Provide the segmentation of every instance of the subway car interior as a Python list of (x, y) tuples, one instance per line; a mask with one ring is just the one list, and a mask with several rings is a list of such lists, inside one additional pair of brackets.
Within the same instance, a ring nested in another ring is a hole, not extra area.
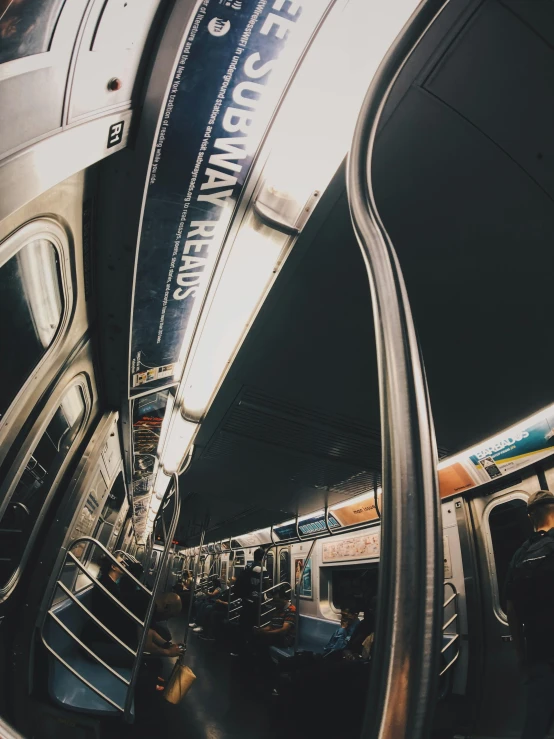
[(554, 220), (554, 1), (545, 0), (0, 0), (0, 737), (101, 739), (181, 736), (192, 739), (316, 738), (419, 739), (501, 739), (521, 736), (527, 708), (504, 588), (513, 555), (534, 530), (526, 506), (534, 492), (554, 490), (554, 352), (545, 341), (550, 323)]

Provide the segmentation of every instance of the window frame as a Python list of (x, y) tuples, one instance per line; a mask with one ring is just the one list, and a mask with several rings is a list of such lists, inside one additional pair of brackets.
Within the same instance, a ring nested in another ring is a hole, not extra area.
[(27, 222), (0, 242), (0, 269), (22, 249), (34, 241), (42, 239), (49, 241), (56, 251), (58, 258), (63, 305), (61, 318), (53, 340), (38, 362), (32, 369), (20, 388), (10, 403), (0, 421), (0, 432), (11, 420), (12, 416), (19, 404), (26, 395), (28, 389), (42, 369), (50, 360), (67, 334), (75, 307), (75, 291), (73, 285), (73, 278), (70, 251), (70, 239), (68, 234), (56, 220), (46, 217), (42, 217)]
[(70, 448), (62, 462), (56, 474), (52, 479), (47, 493), (44, 498), (40, 511), (35, 520), (19, 563), (5, 585), (0, 585), (0, 604), (8, 599), (16, 587), (29, 558), (44, 518), (56, 493), (59, 482), (73, 456), (73, 450), (81, 442), (89, 421), (92, 409), (93, 397), (89, 376), (82, 371), (63, 387), (60, 383), (49, 399), (48, 411), (42, 413), (26, 438), (24, 445), (25, 450), (20, 453), (10, 468), (4, 481), (0, 486), (0, 521), (3, 516), (32, 455), (59, 407), (62, 400), (66, 393), (74, 387), (80, 387), (85, 406), (84, 413)]
[(517, 489), (493, 499), (487, 504), (483, 512), (484, 534), (484, 539), (486, 554), (486, 560), (491, 592), (491, 600), (493, 608), (493, 612), (498, 621), (504, 625), (508, 625), (507, 615), (503, 610), (501, 605), (500, 594), (493, 543), (492, 534), (490, 526), (490, 514), (498, 506), (517, 499), (527, 502), (530, 494), (523, 490)]

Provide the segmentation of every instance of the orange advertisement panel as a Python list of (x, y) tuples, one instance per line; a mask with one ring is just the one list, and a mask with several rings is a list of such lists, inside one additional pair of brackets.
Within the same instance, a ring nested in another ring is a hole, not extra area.
[(460, 493), (476, 486), (477, 483), (473, 480), (469, 473), (460, 462), (456, 462), (449, 466), (438, 470), (438, 474), (440, 497), (443, 498)]
[[(376, 508), (374, 498), (371, 497), (352, 504), (346, 505), (332, 511), (333, 516), (337, 519), (341, 526), (347, 526), (379, 519)], [(379, 507), (381, 494), (378, 492), (378, 501)]]

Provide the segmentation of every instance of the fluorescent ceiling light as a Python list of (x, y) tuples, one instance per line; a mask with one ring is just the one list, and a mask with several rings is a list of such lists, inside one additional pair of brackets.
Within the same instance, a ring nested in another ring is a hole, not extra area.
[(198, 424), (188, 421), (182, 417), (178, 409), (174, 414), (160, 461), (164, 472), (168, 475), (178, 472), (181, 466), (182, 462), (190, 447), (193, 438), (198, 428)]
[(391, 44), (417, 5), (417, 0), (404, 0), (386, 4), (379, 0), (351, 0), (346, 4), (336, 4), (318, 33), (298, 71), (271, 132), (268, 146), (272, 149), (264, 171), (265, 184), (257, 199), (258, 211), (273, 214), (275, 219), (284, 221), (291, 227), (301, 228), (317, 201), (319, 195), (326, 187), (350, 148), (352, 137), (362, 103), (370, 83)]
[(184, 411), (188, 417), (200, 420), (208, 406), (212, 395), (233, 356), (239, 340), (248, 328), (254, 311), (271, 279), (281, 251), (288, 238), (261, 223), (255, 213), (250, 212), (246, 222), (241, 228), (233, 244), (223, 269), (219, 271), (219, 278), (211, 293), (212, 299), (205, 309), (206, 318), (198, 329), (194, 347), (185, 372), (182, 400)]
[(150, 504), (150, 511), (153, 511), (156, 515), (161, 505), (162, 498), (154, 495), (151, 497)]
[(167, 400), (159, 437), (157, 451), (159, 456), (163, 449), (169, 428), (175, 401), (175, 397), (172, 390), (169, 390), (167, 394)]
[(186, 364), (179, 396), (187, 418), (200, 421), (234, 357), (262, 299), (270, 286), (286, 248), (292, 244), (289, 235), (300, 228), (316, 200), (314, 193), (325, 189), (349, 149), (356, 121), (368, 86), (390, 45), (417, 4), (417, 0), (402, 0), (384, 5), (380, 0), (352, 0), (333, 8), (314, 40), (296, 75), (271, 132), (265, 151), (271, 151), (263, 175), (266, 183), (257, 195), (257, 204), (247, 214), (232, 244), (228, 244), (214, 276)]
[(171, 475), (164, 474), (164, 472), (161, 466), (158, 470), (153, 490), (155, 497), (161, 501), (171, 480)]

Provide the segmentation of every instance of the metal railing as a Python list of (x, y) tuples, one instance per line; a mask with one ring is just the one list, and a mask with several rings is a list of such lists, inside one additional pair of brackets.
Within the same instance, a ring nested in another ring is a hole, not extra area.
[(242, 609), (242, 598), (236, 598), (232, 600), (233, 594), (233, 586), (231, 586), (229, 593), (229, 597), (227, 609), (227, 619), (230, 624), (240, 618), (240, 613)]
[[(457, 642), (456, 646), (457, 648), (455, 653), (446, 666), (439, 673), (441, 678), (451, 668), (460, 656), (459, 637), (459, 616), (457, 608), (458, 593), (453, 583), (445, 582), (445, 587), (453, 591), (449, 597), (445, 596), (445, 600), (443, 604), (444, 620), (442, 629), (443, 637), (449, 637), (449, 641), (444, 644), (441, 650), (441, 655), (446, 655), (449, 649)], [(453, 626), (453, 633), (449, 632), (448, 629)]]
[[(168, 489), (165, 497), (167, 501), (174, 491), (174, 506), (170, 526), (167, 530), (163, 516), (164, 506), (160, 506), (160, 513), (157, 520), (162, 521), (165, 538), (165, 548), (159, 560), (153, 588), (150, 590), (125, 568), (123, 564), (102, 544), (92, 537), (81, 537), (72, 541), (63, 558), (47, 612), (41, 628), (41, 636), (42, 642), (49, 653), (80, 681), (109, 704), (124, 715), (126, 721), (132, 721), (132, 707), (133, 695), (150, 622), (155, 604), (155, 600), (179, 516), (180, 502), (177, 476), (174, 476), (174, 487)], [(55, 612), (52, 604), (59, 589), (116, 644), (125, 650), (133, 660), (131, 672), (128, 679), (101, 658), (72, 631)], [(101, 592), (129, 618), (131, 629), (134, 625), (141, 629), (138, 639), (137, 649), (133, 649), (109, 629), (62, 581), (64, 569), (69, 562), (74, 565), (90, 580), (91, 586)], [(139, 617), (129, 609), (96, 578), (71, 551), (85, 543), (85, 550), (99, 548), (112, 563), (124, 570), (124, 574), (150, 598), (143, 619)], [(59, 653), (48, 641), (44, 634), (44, 626), (48, 617), (69, 636), (72, 641), (107, 672), (126, 686), (125, 700), (122, 706), (88, 680)]]
[[(262, 598), (259, 603), (258, 626), (262, 628), (268, 625), (271, 621), (271, 619), (262, 622), (262, 619), (267, 617), (272, 613), (276, 611), (276, 609), (272, 604), (272, 598), (267, 595), (275, 591), (279, 591), (283, 588), (287, 589), (286, 592), (290, 597), (292, 594), (292, 588), (290, 583), (286, 582), (282, 582), (274, 585), (262, 592)], [(263, 606), (269, 606), (268, 610), (262, 612)]]
[(302, 569), (297, 583), (295, 583), (296, 591), (296, 602), (295, 625), (294, 654), (298, 652), (300, 629), (300, 598), (303, 581), (306, 568), (309, 562), (311, 567), (311, 557), (316, 542), (315, 538), (311, 544), (309, 551), (304, 561)]
[(446, 4), (448, 0), (423, 0), (390, 48), (373, 79), (359, 114), (348, 161), (347, 181), (348, 197), (353, 226), (368, 274), (374, 320), (378, 365), (382, 439), (382, 478), (381, 561), (373, 674), (381, 676), (381, 680), (373, 680), (366, 706), (362, 739), (422, 739), (430, 735), (437, 691), (440, 658), (439, 637), (441, 631), (443, 591), (441, 517), (438, 491), (436, 443), (426, 380), (405, 284), (397, 255), (377, 208), (372, 179), (375, 144), (382, 113), (396, 81), (430, 26)]

